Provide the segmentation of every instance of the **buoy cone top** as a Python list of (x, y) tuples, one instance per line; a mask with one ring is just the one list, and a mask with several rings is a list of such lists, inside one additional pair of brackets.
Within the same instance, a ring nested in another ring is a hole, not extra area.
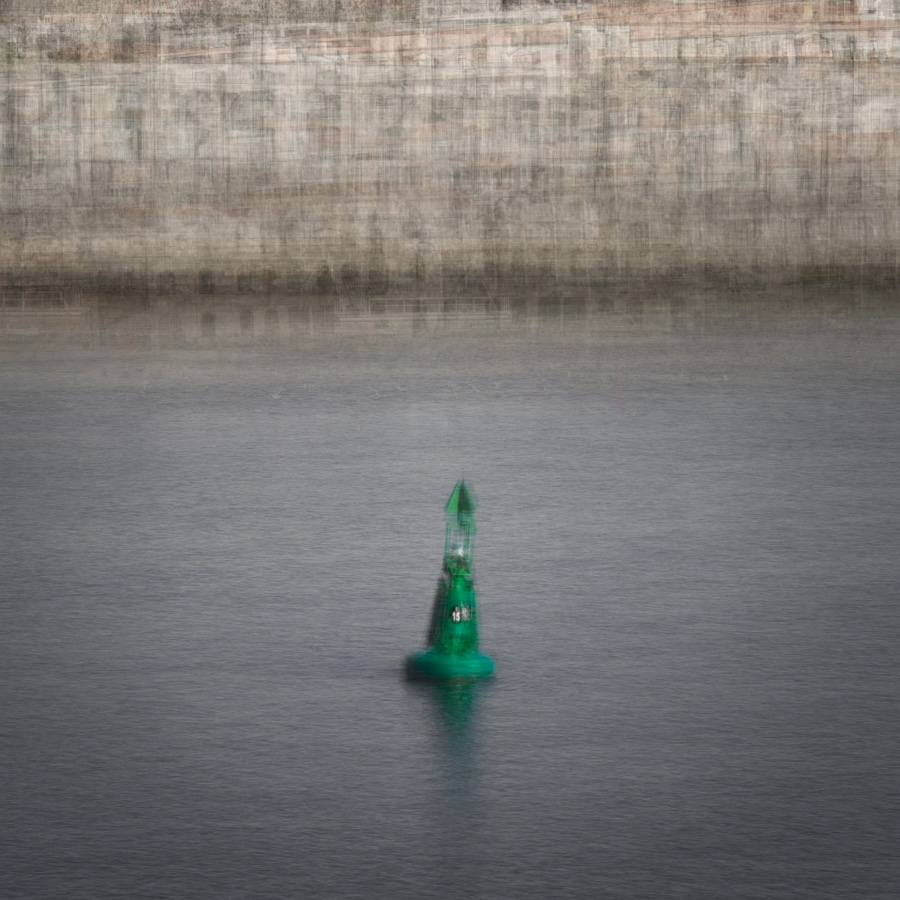
[(474, 524), (472, 520), (478, 504), (473, 491), (465, 484), (465, 479), (461, 477), (456, 484), (446, 504), (445, 511), (448, 517), (456, 519), (459, 524)]

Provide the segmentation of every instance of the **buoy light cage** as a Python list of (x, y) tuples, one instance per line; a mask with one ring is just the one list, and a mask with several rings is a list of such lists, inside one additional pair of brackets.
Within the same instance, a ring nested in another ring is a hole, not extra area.
[(476, 529), (474, 514), (478, 504), (474, 493), (462, 477), (456, 484), (446, 504), (445, 542), (442, 571), (437, 586), (426, 641), (428, 649), (408, 656), (406, 663), (407, 675), (412, 678), (438, 679), (486, 677), (494, 673), (494, 661), (479, 652), (477, 598), (474, 582), (474, 540)]

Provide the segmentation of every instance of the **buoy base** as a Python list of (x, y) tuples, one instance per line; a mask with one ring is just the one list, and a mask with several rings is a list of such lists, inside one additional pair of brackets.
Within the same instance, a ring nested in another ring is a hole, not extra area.
[(478, 652), (456, 654), (450, 655), (434, 650), (429, 650), (409, 655), (406, 662), (406, 673), (408, 678), (441, 680), (457, 678), (478, 678), (491, 676), (494, 672), (494, 663), (492, 659)]

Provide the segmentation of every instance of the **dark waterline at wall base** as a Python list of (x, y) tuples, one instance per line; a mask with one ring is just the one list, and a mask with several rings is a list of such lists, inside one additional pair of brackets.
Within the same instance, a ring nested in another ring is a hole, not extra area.
[(390, 272), (380, 268), (361, 268), (354, 265), (245, 268), (237, 270), (204, 268), (147, 272), (138, 268), (109, 268), (92, 270), (42, 267), (36, 270), (25, 267), (0, 272), (0, 293), (60, 292), (63, 296), (80, 295), (85, 299), (124, 301), (151, 299), (258, 297), (341, 298), (401, 296), (458, 297), (505, 297), (514, 302), (517, 297), (565, 295), (575, 297), (602, 293), (611, 297), (665, 298), (680, 293), (727, 292), (747, 296), (789, 290), (792, 299), (802, 299), (802, 293), (856, 289), (878, 292), (900, 290), (900, 267), (892, 265), (806, 265), (752, 269), (709, 264), (694, 268), (677, 266), (649, 271), (622, 269), (565, 269), (543, 266), (446, 267), (438, 271)]

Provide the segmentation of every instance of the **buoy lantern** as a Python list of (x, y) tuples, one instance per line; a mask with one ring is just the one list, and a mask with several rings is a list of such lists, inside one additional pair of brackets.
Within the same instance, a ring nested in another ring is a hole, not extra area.
[(476, 530), (474, 515), (477, 504), (474, 494), (461, 478), (457, 483), (446, 505), (446, 522), (443, 567), (435, 595), (427, 638), (427, 650), (410, 655), (407, 660), (407, 675), (412, 678), (440, 679), (485, 677), (494, 674), (494, 661), (478, 651), (478, 616), (476, 592), (474, 585), (474, 538)]

